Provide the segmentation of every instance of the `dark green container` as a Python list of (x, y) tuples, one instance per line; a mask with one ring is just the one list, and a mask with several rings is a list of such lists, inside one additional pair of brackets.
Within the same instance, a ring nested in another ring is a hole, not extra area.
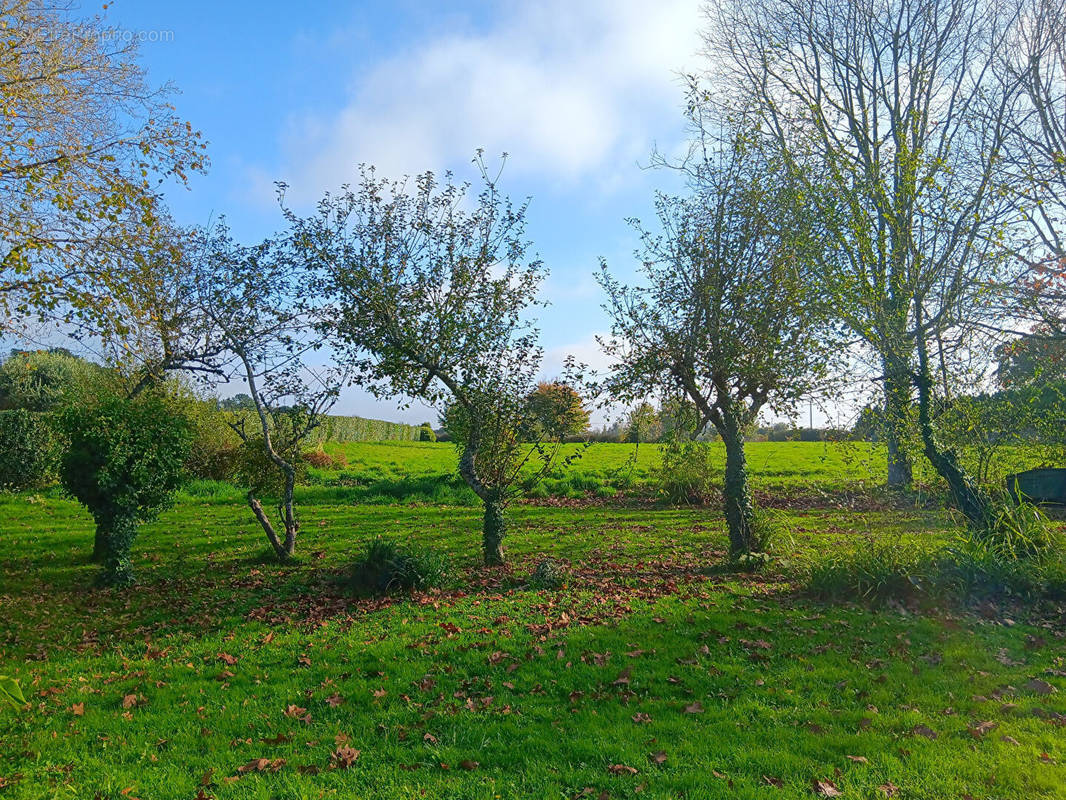
[(1038, 468), (1007, 476), (1006, 482), (1008, 491), (1015, 502), (1020, 502), (1020, 498), (1040, 504), (1066, 505), (1066, 468)]

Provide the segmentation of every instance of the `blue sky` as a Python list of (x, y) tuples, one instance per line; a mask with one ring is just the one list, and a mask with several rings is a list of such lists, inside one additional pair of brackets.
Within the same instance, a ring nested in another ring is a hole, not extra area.
[[(306, 205), (355, 176), (359, 162), (374, 163), (385, 176), (451, 168), (461, 177), (474, 177), (469, 159), (480, 146), (490, 155), (511, 154), (501, 184), (513, 197), (531, 196), (529, 235), (552, 273), (544, 289), (552, 305), (540, 315), (548, 374), (570, 353), (595, 361), (594, 335), (607, 329), (593, 275), (601, 255), (619, 272), (631, 271), (635, 237), (624, 221), (627, 216), (649, 216), (654, 189), (676, 189), (676, 175), (644, 168), (654, 145), (671, 152), (683, 144), (682, 90), (677, 72), (698, 67), (699, 0), (544, 0), (540, 2), (321, 2), (311, 3), (190, 1), (179, 4), (117, 0), (104, 13), (106, 23), (142, 36), (142, 60), (153, 83), (171, 82), (182, 92), (174, 99), (179, 112), (206, 135), (212, 164), (209, 175), (192, 179), (189, 189), (168, 189), (168, 200), (180, 223), (204, 223), (224, 213), (237, 236), (254, 241), (280, 225), (272, 182), (289, 182), (292, 201)], [(354, 390), (343, 397), (338, 412), (417, 421), (429, 415), (419, 406), (404, 411)]]

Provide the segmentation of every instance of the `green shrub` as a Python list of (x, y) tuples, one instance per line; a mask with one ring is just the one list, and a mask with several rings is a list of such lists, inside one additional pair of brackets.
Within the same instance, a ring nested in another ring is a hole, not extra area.
[(125, 585), (133, 580), (129, 554), (139, 524), (152, 519), (168, 505), (184, 477), (191, 436), (187, 420), (170, 409), (165, 400), (154, 395), (145, 395), (135, 399), (110, 398), (93, 407), (74, 407), (61, 414), (60, 423), (69, 443), (61, 462), (60, 475), (65, 490), (88, 509), (96, 522), (96, 545), (93, 555), (104, 562), (103, 583)]
[(544, 558), (538, 562), (531, 574), (528, 583), (533, 590), (552, 590), (560, 588), (566, 585), (568, 577), (568, 573), (560, 563), (551, 558)]
[(113, 386), (116, 379), (114, 372), (60, 350), (39, 350), (27, 352), (14, 352), (0, 364), (0, 409), (23, 409), (42, 412), (58, 410), (64, 406), (83, 402), (87, 398), (99, 396)]
[(55, 431), (53, 421), (50, 415), (19, 409), (8, 411), (0, 411), (0, 491), (15, 491), (40, 488), (55, 480), (61, 442)]
[(189, 475), (195, 478), (211, 480), (231, 480), (234, 474), (241, 440), (237, 434), (227, 423), (227, 413), (220, 409), (216, 401), (197, 397), (188, 389), (172, 383), (169, 387), (168, 403), (173, 411), (188, 420), (191, 436), (190, 450), (186, 465)]
[(658, 475), (659, 492), (670, 504), (706, 504), (714, 500), (719, 479), (719, 471), (712, 465), (710, 448), (706, 442), (671, 440), (662, 450), (662, 460)]
[[(241, 443), (236, 449), (232, 477), (234, 483), (260, 498), (280, 498), (284, 491), (284, 474), (270, 458), (266, 451), (262, 436), (256, 436)], [(290, 459), (296, 473), (296, 484), (302, 484), (306, 482), (309, 463), (301, 454), (299, 458), (293, 458), (292, 448), (286, 447), (284, 443), (274, 442), (275, 447), (286, 460)]]
[(867, 542), (853, 551), (827, 552), (808, 565), (805, 583), (808, 591), (821, 598), (832, 600), (879, 600), (946, 599), (959, 602), (1050, 599), (1059, 600), (1066, 598), (1066, 569), (1061, 536), (1045, 527), (1046, 537), (1038, 549), (1032, 549), (1032, 538), (1026, 537), (1023, 544), (1016, 538), (964, 531), (948, 546), (935, 552), (896, 542)]
[(431, 425), (427, 422), (419, 426), (418, 431), (418, 441), (427, 442), (437, 442), (437, 437)]
[(383, 538), (377, 538), (370, 542), (361, 558), (356, 561), (351, 570), (351, 586), (358, 594), (381, 595), (399, 591), (409, 591), (417, 589), (439, 588), (446, 581), (449, 569), (447, 559), (441, 554), (429, 549), (413, 549)]

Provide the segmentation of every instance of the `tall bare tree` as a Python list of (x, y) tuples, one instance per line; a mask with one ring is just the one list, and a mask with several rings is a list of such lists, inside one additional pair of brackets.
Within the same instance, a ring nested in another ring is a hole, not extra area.
[(903, 444), (908, 423), (916, 416), (924, 452), (951, 486), (960, 507), (978, 526), (988, 517), (987, 503), (959, 466), (956, 458), (937, 444), (934, 427), (937, 362), (968, 350), (967, 336), (977, 329), (987, 306), (980, 297), (988, 286), (1004, 278), (1005, 261), (998, 246), (1013, 211), (999, 168), (1018, 92), (993, 78), (998, 51), (1016, 16), (1007, 6), (984, 0), (717, 0), (708, 5), (707, 51), (725, 103), (740, 102), (759, 113), (763, 131), (775, 139), (778, 152), (825, 190), (810, 194), (829, 230), (835, 257), (825, 259), (821, 278), (835, 296), (840, 318), (865, 342), (879, 362), (888, 422), (889, 484), (902, 487), (910, 481), (911, 465)]

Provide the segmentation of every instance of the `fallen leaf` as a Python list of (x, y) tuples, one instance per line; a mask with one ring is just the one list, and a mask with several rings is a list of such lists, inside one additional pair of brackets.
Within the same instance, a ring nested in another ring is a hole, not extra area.
[(699, 714), (704, 713), (704, 709), (702, 705), (698, 700), (689, 705), (684, 708), (684, 714)]
[(70, 712), (75, 716), (83, 716), (85, 708), (84, 703), (74, 703), (70, 708)]
[(649, 759), (655, 766), (660, 766), (666, 762), (667, 758), (665, 751), (660, 751), (649, 754)]
[(286, 760), (282, 758), (273, 759), (261, 758), (251, 760), (245, 764), (237, 768), (237, 772), (243, 774), (254, 772), (267, 772), (276, 773), (285, 765)]
[(985, 735), (997, 727), (997, 724), (993, 721), (983, 721), (978, 723), (970, 729), (971, 734), (976, 738), (979, 738)]
[(911, 731), (911, 735), (921, 736), (931, 740), (937, 739), (937, 733), (927, 726), (923, 724), (917, 724)]
[(635, 768), (621, 764), (612, 764), (607, 767), (608, 771), (616, 775), (636, 775), (639, 771)]
[(1055, 687), (1049, 683), (1040, 679), (1034, 678), (1023, 685), (1023, 688), (1041, 695), (1048, 695), (1058, 691)]
[(464, 760), (459, 763), (460, 768), (470, 771), (476, 770), (480, 766), (479, 762), (471, 760)]
[(867, 758), (863, 756), (846, 755), (845, 757), (849, 760), (855, 763), (867, 764), (869, 763)]
[(359, 757), (361, 751), (347, 746), (340, 746), (331, 755), (330, 762), (330, 766), (335, 769), (346, 769), (351, 767)]
[(897, 786), (890, 782), (888, 782), (879, 786), (878, 790), (886, 796), (890, 798), (895, 796), (899, 790)]
[(812, 790), (816, 795), (824, 797), (840, 797), (842, 793), (831, 780), (822, 780), (814, 779), (812, 782)]

